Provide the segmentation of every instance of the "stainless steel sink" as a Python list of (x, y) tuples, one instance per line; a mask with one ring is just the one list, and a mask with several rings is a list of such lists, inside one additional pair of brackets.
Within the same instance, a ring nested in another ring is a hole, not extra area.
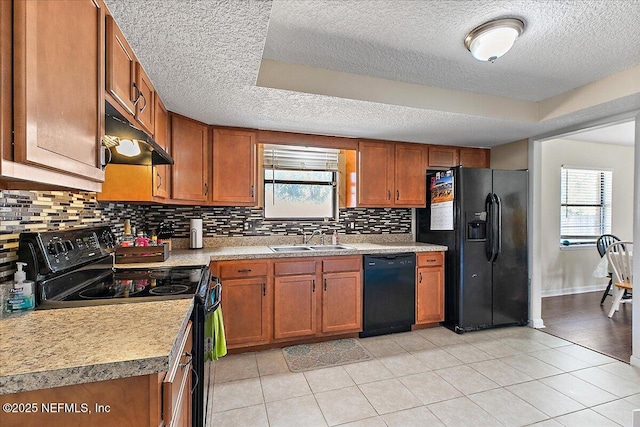
[(271, 250), (277, 253), (294, 253), (299, 252), (322, 251), (331, 251), (350, 250), (354, 248), (348, 246), (342, 245), (316, 245), (312, 246), (300, 245), (290, 245), (288, 246), (268, 246)]
[(317, 245), (315, 246), (310, 246), (313, 250), (320, 251), (328, 251), (347, 250), (351, 250), (355, 248), (343, 245)]
[(269, 246), (269, 248), (273, 251), (279, 253), (283, 252), (281, 253), (288, 252), (286, 253), (297, 252), (305, 252), (312, 251), (311, 247), (305, 246)]

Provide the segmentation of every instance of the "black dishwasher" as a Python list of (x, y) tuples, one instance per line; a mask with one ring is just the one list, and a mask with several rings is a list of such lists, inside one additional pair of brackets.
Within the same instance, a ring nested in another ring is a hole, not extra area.
[(414, 253), (401, 253), (397, 254), (375, 255), (364, 255), (363, 322), (363, 331), (359, 334), (361, 338), (392, 333), (409, 331), (415, 322), (415, 265), (416, 259)]

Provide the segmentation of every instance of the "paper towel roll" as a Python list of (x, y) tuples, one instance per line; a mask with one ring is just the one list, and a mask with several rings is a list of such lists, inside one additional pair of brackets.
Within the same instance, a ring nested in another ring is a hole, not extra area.
[(202, 226), (203, 224), (202, 219), (190, 219), (190, 242), (189, 247), (192, 249), (199, 249), (203, 247), (203, 233)]

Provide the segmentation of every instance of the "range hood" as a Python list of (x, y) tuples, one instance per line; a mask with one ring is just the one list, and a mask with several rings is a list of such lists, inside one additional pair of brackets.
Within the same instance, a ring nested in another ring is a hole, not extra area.
[(170, 154), (165, 151), (159, 144), (143, 131), (135, 127), (128, 121), (113, 107), (107, 102), (105, 105), (105, 136), (102, 143), (107, 147), (111, 155), (107, 163), (118, 164), (141, 165), (172, 165), (174, 161)]

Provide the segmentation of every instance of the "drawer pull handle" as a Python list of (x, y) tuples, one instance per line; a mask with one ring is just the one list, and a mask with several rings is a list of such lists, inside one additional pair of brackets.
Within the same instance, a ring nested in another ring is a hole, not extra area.
[(251, 269), (240, 269), (239, 268), (238, 273), (248, 273), (252, 271)]
[(426, 261), (432, 263), (438, 261), (434, 259), (429, 259)]

